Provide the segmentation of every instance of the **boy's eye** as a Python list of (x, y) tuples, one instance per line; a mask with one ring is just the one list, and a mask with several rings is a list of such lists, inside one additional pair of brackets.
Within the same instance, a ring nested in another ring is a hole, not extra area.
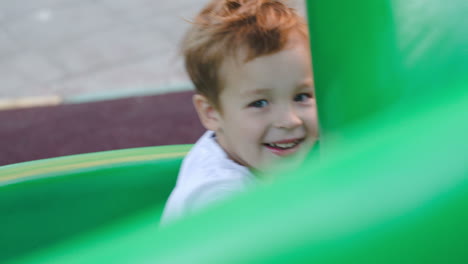
[(308, 100), (313, 97), (312, 96), (312, 95), (308, 93), (299, 93), (301, 94), (297, 94), (294, 98), (294, 101), (299, 102), (303, 102)]
[(268, 105), (268, 101), (263, 99), (264, 100), (258, 100), (253, 102), (248, 105), (249, 107), (262, 108), (267, 106)]

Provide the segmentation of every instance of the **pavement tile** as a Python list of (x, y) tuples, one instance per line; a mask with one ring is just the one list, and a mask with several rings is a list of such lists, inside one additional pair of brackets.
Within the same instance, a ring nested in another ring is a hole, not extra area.
[[(0, 61), (0, 78), (2, 85), (0, 92), (0, 97), (3, 98), (15, 97), (28, 95), (43, 95), (46, 90), (40, 90), (45, 88), (45, 83), (62, 78), (64, 71), (59, 67), (50, 62), (48, 58), (39, 53), (33, 52), (27, 52), (25, 53), (19, 53), (4, 60)], [(26, 94), (24, 90), (25, 86), (28, 86)], [(11, 93), (12, 89), (16, 93)]]
[[(1, 28), (0, 29), (0, 59), (6, 57), (15, 53), (20, 52), (19, 48), (7, 33)], [(1, 24), (1, 20), (0, 18), (0, 22)]]
[(129, 22), (136, 22), (140, 23), (141, 21), (150, 20), (158, 16), (166, 14), (175, 14), (178, 12), (189, 9), (195, 5), (200, 7), (204, 5), (208, 0), (193, 0), (189, 1), (183, 0), (135, 0), (131, 1), (125, 0), (100, 0), (123, 19)]
[(170, 42), (166, 41), (161, 33), (143, 26), (126, 26), (112, 28), (111, 30), (98, 34), (90, 35), (86, 38), (55, 49), (45, 50), (48, 56), (63, 67), (67, 74), (72, 78), (77, 75), (88, 74), (94, 71), (99, 71), (107, 67), (113, 67), (131, 62), (139, 58), (162, 51), (166, 52), (171, 50)]
[(132, 88), (139, 89), (144, 88), (155, 89), (176, 83), (188, 82), (188, 79), (182, 67), (182, 64), (175, 59), (176, 58), (167, 52), (163, 54), (156, 54), (133, 63), (129, 63), (112, 68), (90, 74), (73, 79), (68, 79), (58, 84), (59, 88), (58, 90), (61, 95), (71, 97), (89, 93), (118, 91), (132, 89)]
[(7, 24), (5, 28), (21, 46), (32, 49), (48, 47), (56, 47), (62, 45), (66, 45), (70, 42), (81, 38), (87, 34), (91, 34), (123, 24), (107, 8), (98, 2), (88, 0), (82, 2), (78, 5), (48, 8), (35, 11), (24, 15), (19, 19)]
[(5, 20), (12, 21), (20, 18), (24, 15), (28, 13), (34, 12), (35, 10), (70, 4), (79, 2), (75, 0), (31, 0), (11, 1), (7, 1), (3, 0), (5, 1), (0, 1), (0, 16)]

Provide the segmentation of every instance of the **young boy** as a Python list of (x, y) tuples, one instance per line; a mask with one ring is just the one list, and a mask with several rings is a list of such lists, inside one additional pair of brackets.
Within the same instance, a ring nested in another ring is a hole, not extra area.
[(181, 217), (209, 204), (244, 190), (256, 183), (256, 176), (251, 171), (266, 172), (286, 163), (296, 166), (302, 162), (318, 138), (316, 109), (309, 51), (307, 28), (303, 18), (281, 1), (267, 0), (212, 0), (196, 18), (184, 41), (183, 50), (185, 57), (186, 68), (196, 88), (193, 102), (201, 122), (208, 131), (200, 138), (185, 158), (176, 185), (165, 207), (162, 222)]

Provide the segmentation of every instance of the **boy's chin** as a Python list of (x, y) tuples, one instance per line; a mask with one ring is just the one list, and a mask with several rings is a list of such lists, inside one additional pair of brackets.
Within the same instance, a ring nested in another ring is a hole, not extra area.
[(288, 174), (292, 171), (296, 170), (304, 163), (305, 157), (299, 157), (295, 156), (297, 157), (288, 157), (278, 158), (270, 161), (266, 164), (260, 168), (256, 170), (267, 177), (271, 176), (269, 175), (274, 175), (275, 177), (279, 177), (283, 174)]

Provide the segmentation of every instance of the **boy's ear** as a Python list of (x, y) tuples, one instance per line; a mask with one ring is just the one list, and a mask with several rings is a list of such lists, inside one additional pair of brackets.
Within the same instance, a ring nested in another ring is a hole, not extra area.
[(194, 106), (198, 114), (200, 120), (204, 127), (208, 130), (217, 131), (220, 127), (220, 115), (218, 111), (216, 109), (205, 96), (199, 94), (195, 94), (192, 99), (193, 101)]

